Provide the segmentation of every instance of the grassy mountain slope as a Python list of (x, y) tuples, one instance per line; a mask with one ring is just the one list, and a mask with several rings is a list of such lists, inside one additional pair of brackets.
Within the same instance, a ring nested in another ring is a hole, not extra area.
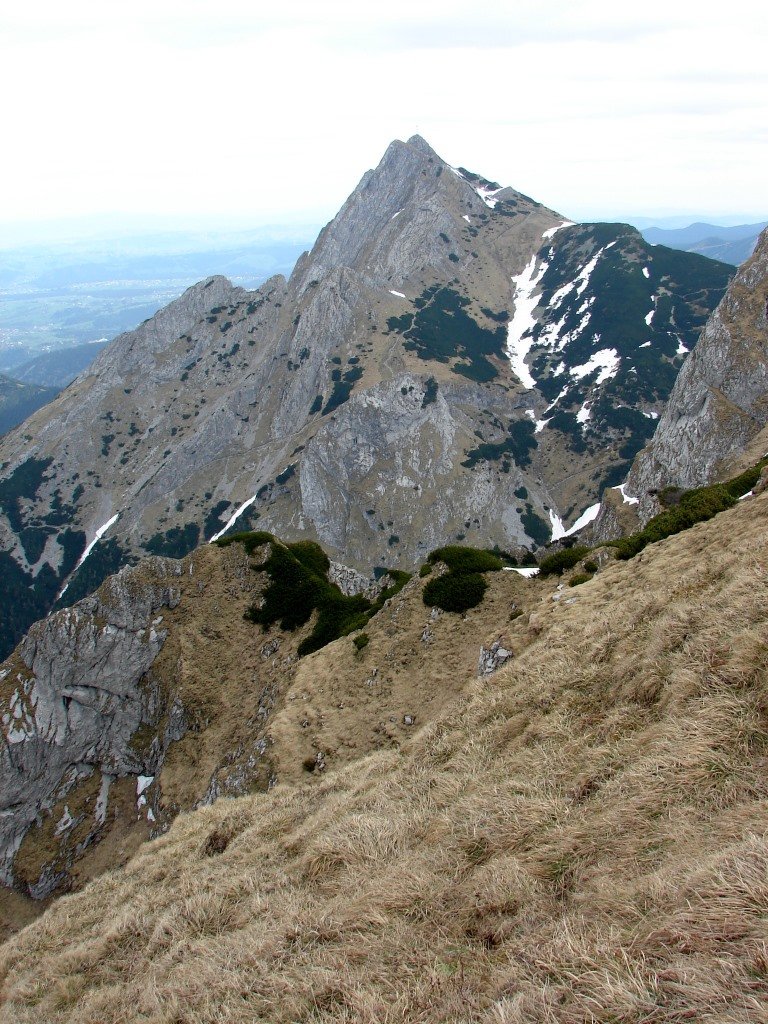
[(1, 949), (2, 1022), (130, 1022), (361, 1021), (520, 1022), (763, 1021), (768, 989), (768, 848), (768, 664), (766, 588), (768, 494), (761, 494), (709, 521), (651, 547), (628, 563), (609, 564), (590, 583), (543, 599), (524, 622), (528, 640), (511, 664), (489, 679), (469, 682), (455, 705), (397, 749), (381, 750), (336, 771), (180, 816), (168, 834), (144, 846), (128, 866), (63, 899)]

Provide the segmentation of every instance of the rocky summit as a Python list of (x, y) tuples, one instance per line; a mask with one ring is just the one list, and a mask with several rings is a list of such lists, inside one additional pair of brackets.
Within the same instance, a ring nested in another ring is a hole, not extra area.
[(647, 244), (633, 228), (619, 224), (574, 224), (531, 198), (442, 160), (421, 137), (391, 143), (378, 167), (368, 172), (288, 280), (277, 276), (250, 293), (217, 276), (201, 282), (140, 327), (117, 338), (72, 385), (0, 442), (0, 595), (5, 609), (0, 654), (8, 654), (34, 620), (91, 592), (108, 574), (146, 554), (179, 557), (220, 534), (259, 526), (287, 539), (317, 539), (333, 558), (369, 576), (376, 567), (414, 567), (430, 549), (452, 540), (505, 549), (540, 546), (594, 518), (602, 490), (622, 482), (636, 453), (653, 432), (680, 369), (734, 270), (696, 255)]

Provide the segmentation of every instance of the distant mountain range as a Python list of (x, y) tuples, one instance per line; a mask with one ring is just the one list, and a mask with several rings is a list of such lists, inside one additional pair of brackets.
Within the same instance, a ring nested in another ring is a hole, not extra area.
[(646, 227), (641, 229), (644, 238), (653, 245), (664, 245), (668, 247), (696, 253), (737, 266), (746, 260), (753, 252), (760, 232), (768, 225), (768, 221), (732, 226), (722, 226), (709, 223), (697, 222), (681, 228)]
[(507, 549), (541, 546), (576, 529), (596, 513), (602, 489), (622, 483), (634, 456), (652, 433), (680, 367), (733, 275), (728, 265), (646, 242), (629, 224), (575, 224), (530, 197), (442, 160), (421, 137), (391, 144), (376, 170), (370, 170), (289, 278), (277, 276), (250, 292), (219, 276), (208, 278), (99, 353), (89, 372), (0, 445), (0, 532), (6, 649), (60, 598), (68, 604), (94, 588), (109, 573), (149, 552), (179, 556), (216, 535), (257, 525), (287, 539), (317, 539), (334, 559), (363, 571), (413, 566), (438, 545), (455, 540)]

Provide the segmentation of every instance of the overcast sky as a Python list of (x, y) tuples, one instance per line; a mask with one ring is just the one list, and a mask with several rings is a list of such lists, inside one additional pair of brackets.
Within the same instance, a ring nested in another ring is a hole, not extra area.
[(525, 192), (574, 219), (678, 213), (759, 217), (768, 215), (768, 18), (765, 4), (744, 0), (716, 4), (690, 0), (645, 0), (627, 5), (605, 0), (461, 3), (450, 0), (391, 0), (374, 6), (346, 0), (66, 0), (6, 5), (0, 15), (0, 84), (3, 102), (3, 156), (0, 162), (0, 222), (109, 213), (219, 218), (251, 227), (260, 223), (323, 222), (332, 216), (367, 168), (376, 165), (390, 140), (421, 133), (442, 157)]

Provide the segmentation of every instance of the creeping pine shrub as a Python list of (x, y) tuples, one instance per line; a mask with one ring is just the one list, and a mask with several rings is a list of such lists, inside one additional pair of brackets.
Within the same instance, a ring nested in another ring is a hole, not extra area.
[(479, 604), (487, 588), (487, 583), (480, 573), (500, 570), (503, 564), (501, 558), (489, 551), (455, 545), (451, 545), (433, 551), (428, 557), (428, 564), (433, 565), (437, 562), (444, 562), (450, 570), (447, 574), (430, 580), (424, 588), (423, 601), (428, 606), (436, 606), (445, 611), (463, 612)]
[(591, 549), (585, 546), (576, 546), (555, 552), (543, 558), (539, 564), (540, 576), (555, 575), (561, 576), (565, 571), (574, 567)]
[[(631, 558), (650, 544), (682, 531), (700, 522), (710, 519), (720, 512), (735, 505), (740, 497), (748, 493), (757, 483), (762, 469), (768, 459), (763, 459), (750, 469), (728, 481), (686, 491), (674, 496), (676, 502), (651, 519), (642, 530), (613, 542), (618, 558), (626, 560)], [(664, 490), (665, 500), (670, 500), (671, 487)]]
[(363, 627), (387, 599), (402, 589), (410, 576), (397, 570), (388, 570), (393, 583), (381, 593), (374, 604), (362, 595), (345, 596), (326, 576), (331, 563), (322, 548), (314, 542), (302, 541), (284, 545), (266, 531), (233, 535), (218, 541), (219, 546), (242, 542), (249, 554), (265, 543), (271, 544), (270, 553), (264, 564), (253, 567), (268, 574), (270, 581), (263, 594), (261, 606), (253, 605), (245, 612), (245, 618), (266, 628), (278, 621), (282, 630), (292, 631), (307, 623), (316, 610), (317, 616), (312, 632), (298, 646), (299, 656), (311, 653), (339, 638)]
[(358, 652), (362, 650), (369, 644), (370, 640), (369, 636), (364, 632), (362, 632), (353, 638), (353, 643), (355, 647)]
[(593, 573), (584, 572), (574, 574), (568, 581), (570, 587), (574, 587), (589, 581), (593, 578)]

